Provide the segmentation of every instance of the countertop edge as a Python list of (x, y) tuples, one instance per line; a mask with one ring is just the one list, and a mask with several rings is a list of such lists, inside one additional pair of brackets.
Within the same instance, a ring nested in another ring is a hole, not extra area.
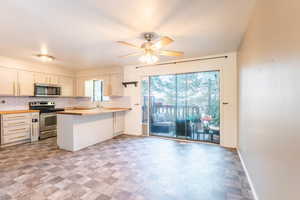
[(57, 114), (64, 115), (73, 115), (80, 116), (97, 115), (111, 113), (118, 112), (122, 112), (131, 110), (131, 108), (126, 108), (122, 109), (112, 109), (110, 110), (108, 109), (104, 111), (94, 112), (90, 112), (87, 110), (76, 110), (76, 112), (72, 112), (72, 110), (63, 111), (57, 112)]
[(38, 110), (3, 110), (5, 111), (0, 111), (0, 114), (17, 114), (26, 113), (30, 113), (41, 112)]

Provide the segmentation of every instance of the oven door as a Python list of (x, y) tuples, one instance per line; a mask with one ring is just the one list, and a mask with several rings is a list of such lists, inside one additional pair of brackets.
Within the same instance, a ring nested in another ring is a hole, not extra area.
[(56, 130), (57, 126), (57, 116), (55, 112), (51, 113), (41, 113), (40, 116), (40, 131)]

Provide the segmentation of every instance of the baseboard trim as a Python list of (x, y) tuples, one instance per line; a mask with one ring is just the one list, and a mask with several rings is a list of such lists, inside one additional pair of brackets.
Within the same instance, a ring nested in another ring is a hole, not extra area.
[(254, 198), (254, 200), (259, 200), (258, 196), (253, 184), (252, 180), (250, 176), (247, 168), (244, 161), (242, 156), (238, 148), (237, 150), (238, 154), (242, 164), (244, 170), (247, 177), (248, 181), (250, 185), (251, 190)]

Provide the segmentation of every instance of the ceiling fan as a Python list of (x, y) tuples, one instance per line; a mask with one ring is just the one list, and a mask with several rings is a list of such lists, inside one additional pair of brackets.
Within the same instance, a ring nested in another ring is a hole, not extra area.
[(142, 51), (138, 52), (132, 53), (119, 57), (123, 58), (131, 56), (143, 55), (138, 59), (142, 62), (148, 64), (152, 64), (158, 61), (158, 55), (167, 56), (181, 56), (185, 53), (179, 51), (161, 50), (161, 48), (173, 42), (174, 40), (167, 36), (162, 36), (159, 40), (152, 42), (153, 39), (155, 35), (154, 33), (147, 33), (143, 34), (143, 36), (146, 41), (139, 46), (123, 41), (117, 41), (117, 43), (131, 47)]

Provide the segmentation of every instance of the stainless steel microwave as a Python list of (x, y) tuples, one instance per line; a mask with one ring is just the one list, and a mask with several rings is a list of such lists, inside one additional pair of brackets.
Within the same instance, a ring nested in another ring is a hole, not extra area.
[(34, 89), (34, 95), (37, 96), (60, 96), (61, 94), (61, 87), (59, 85), (47, 84), (35, 84)]

